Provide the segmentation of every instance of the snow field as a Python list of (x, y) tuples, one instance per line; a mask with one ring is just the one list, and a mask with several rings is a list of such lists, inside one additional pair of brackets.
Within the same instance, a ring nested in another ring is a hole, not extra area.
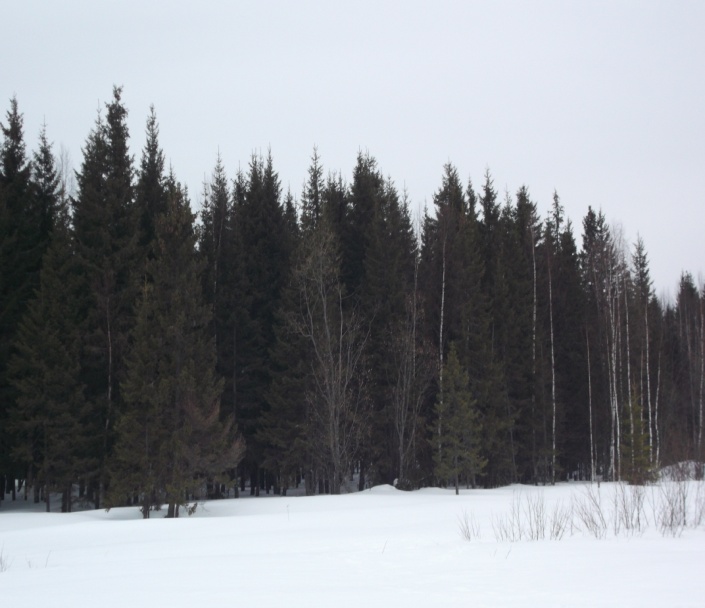
[[(632, 496), (632, 488), (618, 484), (565, 484), (544, 488), (516, 486), (491, 490), (465, 490), (457, 497), (452, 490), (428, 489), (405, 493), (384, 485), (361, 493), (339, 496), (247, 498), (206, 502), (191, 516), (169, 521), (157, 513), (145, 521), (135, 507), (59, 515), (13, 510), (12, 502), (3, 502), (0, 519), (0, 589), (7, 606), (30, 606), (47, 599), (55, 607), (99, 602), (101, 606), (151, 605), (191, 606), (214, 602), (268, 606), (412, 606), (705, 606), (705, 518), (701, 515), (705, 494), (702, 482), (644, 487), (639, 529), (626, 527), (621, 515), (635, 511), (620, 506)], [(658, 524), (667, 495), (661, 487), (685, 487), (686, 524), (671, 529)], [(596, 534), (587, 529), (575, 506), (596, 500), (606, 521), (604, 533)], [(552, 518), (558, 507), (570, 508), (571, 520), (560, 540), (551, 540)], [(463, 521), (471, 522), (474, 532), (467, 541), (462, 535)], [(532, 541), (544, 521), (543, 540)]]

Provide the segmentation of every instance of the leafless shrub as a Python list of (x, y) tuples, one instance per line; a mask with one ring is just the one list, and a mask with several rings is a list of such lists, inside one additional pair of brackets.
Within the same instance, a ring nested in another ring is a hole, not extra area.
[(509, 518), (506, 514), (492, 515), (492, 527), (496, 542), (516, 542), (521, 539), (520, 535), (518, 536), (515, 529), (511, 524)]
[(550, 540), (561, 540), (570, 526), (572, 533), (573, 519), (573, 510), (571, 505), (563, 505), (562, 503), (558, 503), (554, 508), (551, 514), (549, 524)]
[(511, 542), (517, 542), (522, 540), (524, 532), (522, 528), (521, 513), (521, 497), (515, 493), (513, 496), (511, 505), (508, 513), (492, 517), (492, 525), (496, 541), (502, 542), (506, 541)]
[(8, 570), (10, 566), (10, 561), (6, 555), (4, 553), (4, 545), (0, 550), (0, 573), (2, 573)]
[(662, 481), (652, 494), (652, 506), (655, 523), (663, 536), (680, 536), (688, 523), (688, 483), (684, 478), (679, 481)]
[(651, 504), (654, 515), (655, 524), (664, 536), (680, 536), (684, 529), (700, 527), (705, 521), (705, 484), (701, 481), (694, 481), (685, 476), (675, 481), (663, 481), (651, 492)]
[(542, 492), (523, 496), (515, 493), (508, 512), (492, 516), (492, 526), (496, 541), (502, 542), (517, 542), (525, 539), (538, 541), (548, 538), (552, 540), (561, 540), (568, 530), (573, 530), (573, 511), (572, 506), (559, 503), (549, 513)]
[(458, 519), (458, 524), (460, 533), (462, 538), (469, 542), (475, 540), (479, 540), (481, 536), (480, 527), (479, 523), (475, 517), (473, 512), (469, 512), (464, 509)]
[(543, 494), (535, 494), (533, 495), (526, 495), (524, 503), (524, 514), (529, 540), (543, 540), (545, 537), (547, 522), (547, 518), (545, 504)]
[(705, 520), (705, 485), (702, 480), (696, 482), (696, 490), (694, 500), (694, 505), (692, 519), (692, 523), (693, 527), (699, 527)]
[(648, 524), (644, 508), (645, 500), (645, 491), (644, 486), (638, 485), (629, 485), (625, 483), (618, 483), (615, 488), (614, 501), (613, 526), (615, 536), (618, 536), (622, 530), (629, 535), (644, 533), (643, 532)]
[(573, 505), (573, 509), (582, 525), (582, 529), (598, 539), (603, 539), (607, 536), (608, 522), (602, 507), (600, 493), (599, 489), (595, 490), (593, 486), (589, 484), (583, 497), (574, 500)]

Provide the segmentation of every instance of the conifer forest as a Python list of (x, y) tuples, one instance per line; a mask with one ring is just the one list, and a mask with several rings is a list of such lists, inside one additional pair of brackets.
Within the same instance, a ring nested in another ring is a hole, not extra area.
[[(21, 109), (14, 97), (0, 123), (0, 501), (20, 493), (55, 510), (70, 511), (77, 501), (100, 508), (135, 504), (145, 515), (165, 504), (171, 517), (193, 498), (284, 493), (294, 486), (311, 495), (391, 483), (404, 490), (427, 486), (492, 487), (514, 483), (549, 484), (571, 478), (648, 482), (662, 465), (689, 460), (702, 464), (705, 390), (705, 285), (683, 272), (671, 302), (655, 297), (646, 243), (628, 243), (602, 212), (589, 207), (579, 226), (567, 219), (557, 192), (546, 218), (540, 217), (527, 185), (500, 197), (488, 170), (481, 184), (471, 184), (452, 163), (440, 168), (431, 206), (418, 218), (409, 200), (369, 153), (359, 153), (350, 178), (329, 171), (314, 147), (301, 192), (283, 192), (272, 155), (253, 155), (243, 169), (232, 172), (218, 158), (200, 194), (201, 210), (196, 217), (189, 192), (166, 165), (154, 109), (137, 144), (131, 142), (121, 88), (116, 87), (84, 140), (82, 160), (75, 171), (55, 152), (47, 126), (36, 142), (27, 142)], [(62, 494), (61, 505), (49, 503), (52, 492)]]

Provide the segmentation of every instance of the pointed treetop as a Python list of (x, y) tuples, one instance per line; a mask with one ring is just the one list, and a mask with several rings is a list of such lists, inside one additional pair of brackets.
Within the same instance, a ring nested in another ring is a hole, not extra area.
[(146, 141), (143, 149), (140, 170), (141, 176), (149, 173), (156, 175), (163, 176), (165, 164), (163, 152), (159, 144), (159, 127), (155, 110), (154, 105), (150, 105), (150, 113), (147, 120), (146, 131)]
[(441, 188), (434, 196), (434, 203), (438, 212), (446, 208), (454, 214), (465, 214), (467, 207), (465, 196), (458, 172), (454, 165), (447, 163), (444, 167), (444, 171)]
[(321, 218), (323, 202), (322, 201), (324, 187), (323, 173), (323, 169), (317, 147), (314, 146), (311, 162), (308, 171), (308, 179), (304, 184), (301, 200), (301, 224), (303, 230), (310, 230), (315, 228), (318, 224)]
[(19, 178), (25, 180), (29, 177), (29, 168), (26, 155), (23, 126), (23, 115), (19, 112), (17, 99), (14, 95), (10, 101), (10, 107), (6, 115), (6, 124), (0, 123), (3, 139), (0, 149), (0, 183), (11, 183)]
[(500, 211), (497, 202), (497, 196), (489, 168), (487, 168), (485, 174), (485, 181), (483, 187), (483, 192), (480, 198), (480, 202), (483, 210), (483, 223), (487, 226), (492, 226), (496, 224), (499, 218)]

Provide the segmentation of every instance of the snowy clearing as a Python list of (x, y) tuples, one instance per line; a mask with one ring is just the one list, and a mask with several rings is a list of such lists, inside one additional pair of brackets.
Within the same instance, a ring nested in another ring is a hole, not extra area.
[(202, 503), (193, 516), (168, 521), (158, 513), (144, 521), (136, 507), (59, 515), (33, 512), (22, 502), (3, 501), (0, 513), (0, 585), (4, 605), (26, 606), (49, 600), (54, 608), (99, 602), (101, 606), (192, 606), (221, 602), (270, 606), (445, 606), (702, 606), (705, 602), (705, 485), (691, 481), (637, 489), (617, 484), (594, 485), (574, 483), (544, 488), (516, 486), (491, 490), (465, 490), (457, 497), (452, 490), (429, 489), (405, 493), (386, 486), (342, 496), (245, 498)]

